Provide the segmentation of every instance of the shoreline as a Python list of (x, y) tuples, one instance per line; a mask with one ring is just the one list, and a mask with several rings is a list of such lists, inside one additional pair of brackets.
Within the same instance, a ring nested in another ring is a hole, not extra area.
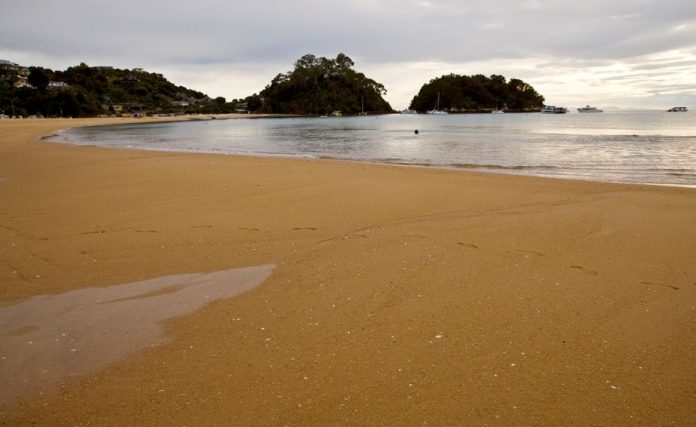
[[(137, 424), (489, 424), (692, 424), (696, 419), (696, 207), (696, 194), (689, 188), (617, 184), (501, 174), (330, 160), (290, 159), (133, 150), (48, 143), (36, 139), (69, 121), (27, 121), (8, 126), (0, 120), (0, 199), (10, 202), (0, 205), (0, 306), (11, 306), (30, 297), (141, 281), (165, 276), (273, 264), (278, 267), (255, 289), (164, 324), (169, 341), (142, 351), (89, 376), (34, 391), (17, 402), (0, 407), (0, 422), (8, 424), (122, 424), (124, 420)], [(17, 338), (31, 330), (12, 331)], [(98, 119), (71, 123), (104, 123)]]
[[(97, 144), (81, 144), (72, 142), (66, 137), (59, 134), (74, 128), (72, 127), (55, 130), (55, 134), (42, 136), (38, 139), (42, 142), (58, 143), (76, 146), (85, 146), (119, 150), (139, 150), (144, 151), (219, 155), (249, 157), (265, 157), (283, 159), (300, 159), (323, 160), (354, 163), (423, 168), (430, 168), (471, 173), (480, 173), (510, 175), (538, 178), (625, 185), (638, 185), (696, 189), (696, 184), (619, 181), (563, 176), (539, 173), (540, 174), (519, 172), (520, 170), (540, 168), (542, 167), (527, 166), (483, 165), (473, 164), (467, 165), (453, 164), (449, 165), (382, 161), (378, 159), (373, 160), (365, 159), (353, 159), (310, 154), (286, 154), (239, 152), (227, 152), (208, 150), (163, 149), (125, 146), (121, 147), (101, 146)], [(223, 118), (222, 120), (277, 118), (297, 118), (298, 116), (264, 115), (255, 115), (251, 117), (239, 114)], [(197, 121), (212, 121), (217, 119), (184, 118), (179, 120), (165, 117), (143, 124), (153, 124), (159, 122), (171, 123)], [(91, 127), (129, 125), (143, 123), (138, 121), (129, 121), (125, 123), (107, 124), (100, 124), (76, 127)], [(63, 139), (50, 141), (54, 137)]]

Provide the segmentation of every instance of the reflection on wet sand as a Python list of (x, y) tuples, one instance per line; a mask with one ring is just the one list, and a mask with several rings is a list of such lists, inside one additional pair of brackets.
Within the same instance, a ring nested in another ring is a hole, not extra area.
[(87, 288), (56, 295), (37, 296), (15, 305), (0, 308), (0, 403), (7, 403), (32, 390), (95, 372), (111, 363), (131, 355), (147, 347), (166, 342), (163, 323), (167, 319), (187, 315), (216, 300), (235, 296), (256, 286), (272, 273), (273, 264), (206, 273), (181, 274), (103, 288)]

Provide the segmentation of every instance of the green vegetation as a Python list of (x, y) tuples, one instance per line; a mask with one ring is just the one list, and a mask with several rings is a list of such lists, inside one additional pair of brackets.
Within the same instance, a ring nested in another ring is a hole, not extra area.
[(440, 94), (440, 109), (452, 112), (484, 112), (496, 109), (502, 109), (513, 112), (537, 111), (543, 107), (544, 97), (538, 94), (532, 86), (518, 79), (512, 79), (507, 83), (505, 77), (493, 74), (490, 78), (483, 75), (474, 75), (470, 76), (450, 74), (432, 80), (428, 83), (423, 85), (418, 94), (413, 99), (410, 105), (410, 109), (424, 112), (433, 109)]
[[(382, 98), (386, 93), (384, 86), (353, 69), (354, 62), (341, 52), (335, 59), (305, 55), (294, 63), (294, 70), (279, 74), (259, 93), (243, 99), (228, 101), (223, 97), (211, 98), (200, 92), (173, 84), (160, 74), (147, 72), (141, 69), (118, 69), (111, 67), (91, 67), (83, 63), (63, 71), (55, 71), (39, 67), (26, 68), (0, 60), (0, 113), (17, 116), (38, 115), (49, 117), (84, 117), (101, 115), (194, 113), (217, 114), (248, 111), (262, 113), (308, 115), (322, 115), (337, 112), (347, 114), (392, 112), (392, 107)], [(504, 76), (494, 75), (488, 77), (481, 75), (466, 76), (450, 74), (432, 80), (423, 86), (411, 102), (410, 108), (422, 112), (433, 109), (440, 95), (440, 109), (452, 112), (479, 112), (503, 109), (510, 111), (536, 111), (543, 107), (544, 98), (536, 92), (532, 86), (518, 79), (507, 81)]]
[(244, 100), (235, 100), (228, 102), (222, 97), (211, 99), (203, 93), (173, 84), (160, 74), (147, 72), (140, 69), (118, 69), (110, 67), (90, 67), (83, 63), (63, 71), (58, 71), (37, 67), (23, 68), (10, 63), (0, 66), (0, 109), (7, 115), (34, 115), (72, 117), (84, 117), (102, 115), (134, 114), (201, 113), (211, 114), (232, 112), (246, 107)]
[(387, 93), (383, 85), (352, 69), (354, 62), (341, 52), (334, 60), (308, 54), (296, 61), (294, 70), (277, 75), (258, 97), (254, 95), (251, 100), (255, 109), (249, 104), (249, 110), (267, 113), (313, 115), (329, 114), (335, 111), (340, 111), (344, 114), (357, 114), (362, 112), (377, 113), (385, 113), (392, 112), (392, 108), (381, 96)]

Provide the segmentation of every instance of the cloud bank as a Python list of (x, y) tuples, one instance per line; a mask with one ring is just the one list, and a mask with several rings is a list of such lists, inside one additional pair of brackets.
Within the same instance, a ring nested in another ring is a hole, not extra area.
[(659, 107), (675, 103), (688, 104), (696, 99), (696, 8), (686, 0), (654, 1), (632, 0), (568, 2), (537, 0), (508, 1), (346, 0), (339, 2), (304, 0), (289, 2), (258, 0), (253, 2), (205, 0), (193, 2), (169, 1), (138, 2), (127, 0), (117, 2), (73, 0), (50, 2), (27, 0), (12, 3), (4, 0), (0, 20), (0, 57), (24, 64), (63, 68), (83, 61), (89, 64), (144, 68), (162, 73), (174, 81), (216, 96), (241, 97), (260, 90), (278, 73), (290, 69), (294, 60), (307, 52), (330, 57), (342, 51), (355, 60), (356, 68), (388, 86), (388, 100), (397, 108), (405, 107), (423, 83), (445, 73), (495, 73), (527, 80), (553, 103), (579, 104), (588, 103), (626, 107)]

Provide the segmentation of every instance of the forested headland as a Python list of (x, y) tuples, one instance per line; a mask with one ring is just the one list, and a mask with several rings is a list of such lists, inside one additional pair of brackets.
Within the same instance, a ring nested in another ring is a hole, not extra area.
[(119, 69), (108, 66), (91, 67), (83, 63), (69, 68), (62, 72), (40, 67), (25, 67), (3, 60), (0, 64), (0, 108), (6, 116), (40, 115), (47, 117), (91, 117), (101, 115), (188, 113), (223, 113), (246, 109), (246, 100), (235, 100), (228, 102), (222, 97), (212, 99), (203, 93), (172, 83), (161, 74), (138, 69)]

